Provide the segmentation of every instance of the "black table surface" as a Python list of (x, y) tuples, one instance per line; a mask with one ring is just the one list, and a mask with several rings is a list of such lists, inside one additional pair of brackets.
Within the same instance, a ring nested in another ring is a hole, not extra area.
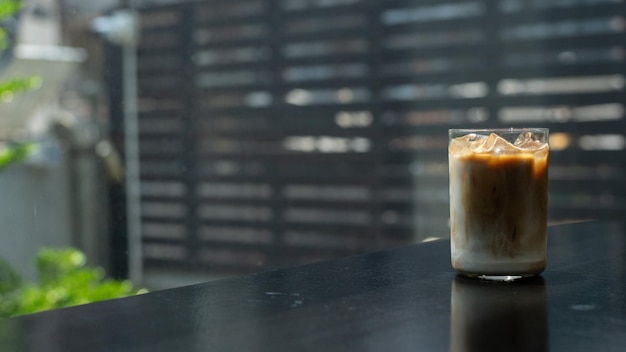
[(540, 278), (510, 284), (492, 283), (457, 277), (449, 265), (449, 241), (441, 240), (331, 261), (167, 290), (131, 297), (36, 314), (0, 321), (0, 351), (11, 351), (289, 351), (626, 351), (626, 236), (619, 225), (592, 222), (549, 227), (549, 265)]

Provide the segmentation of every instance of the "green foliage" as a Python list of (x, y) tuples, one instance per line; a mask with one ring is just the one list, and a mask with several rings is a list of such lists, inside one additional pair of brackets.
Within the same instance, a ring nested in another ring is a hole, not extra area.
[[(21, 77), (11, 78), (4, 81), (0, 82), (0, 101), (11, 101), (15, 95), (26, 91), (38, 88), (41, 86), (41, 78), (36, 76), (30, 77)], [(21, 9), (22, 5), (22, 1), (18, 0), (0, 0), (0, 23), (5, 20), (11, 17)], [(9, 37), (5, 29), (0, 26), (0, 51), (7, 49), (9, 45)]]
[(15, 271), (9, 264), (2, 260), (0, 260), (0, 295), (11, 292), (19, 288), (21, 284), (21, 280), (19, 276)]
[(35, 146), (31, 143), (21, 143), (19, 144), (8, 145), (0, 147), (0, 171), (4, 169), (13, 163), (21, 161), (27, 157), (31, 153)]
[(32, 77), (24, 78), (15, 78), (9, 79), (0, 83), (0, 99), (5, 102), (11, 101), (15, 95), (21, 93), (34, 89), (41, 87), (41, 79), (36, 76)]
[(100, 268), (91, 268), (86, 266), (86, 260), (83, 253), (74, 249), (55, 249), (43, 248), (37, 255), (35, 261), (38, 277), (38, 284), (24, 284), (7, 263), (0, 260), (0, 277), (10, 277), (12, 284), (0, 285), (0, 317), (7, 317), (72, 306), (116, 298), (130, 296), (146, 292), (144, 289), (136, 290), (129, 281), (106, 279), (104, 271)]
[(0, 19), (3, 19), (11, 16), (15, 13), (19, 11), (22, 6), (22, 2), (18, 0), (0, 0)]
[[(21, 1), (17, 0), (0, 0), (0, 22), (10, 17), (21, 9), (22, 5)], [(0, 27), (0, 50), (6, 49), (8, 45), (8, 40), (6, 31)]]
[[(4, 81), (0, 81), (0, 102), (7, 102), (12, 100), (15, 95), (30, 90), (41, 87), (41, 77), (32, 77), (21, 77), (11, 78)], [(23, 160), (33, 149), (33, 145), (29, 143), (0, 145), (0, 171), (13, 163)], [(18, 0), (0, 0), (0, 23), (9, 18), (19, 11), (22, 6), (22, 1)], [(5, 50), (8, 45), (8, 37), (6, 31), (0, 26), (0, 51)]]

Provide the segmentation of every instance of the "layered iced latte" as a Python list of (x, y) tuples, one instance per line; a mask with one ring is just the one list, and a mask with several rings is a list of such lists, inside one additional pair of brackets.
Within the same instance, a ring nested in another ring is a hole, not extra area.
[(547, 195), (548, 171), (548, 129), (504, 129), (479, 131), (467, 130), (450, 130), (449, 155), (451, 250), (452, 267), (459, 272), (472, 276), (524, 276), (538, 274), (544, 270), (546, 262)]

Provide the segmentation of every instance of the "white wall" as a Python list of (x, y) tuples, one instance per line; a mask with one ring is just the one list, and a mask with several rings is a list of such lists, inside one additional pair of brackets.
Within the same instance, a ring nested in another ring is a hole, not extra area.
[(32, 263), (36, 253), (42, 246), (65, 247), (72, 244), (71, 202), (66, 164), (63, 160), (56, 165), (51, 165), (45, 168), (36, 168), (22, 164), (12, 166), (0, 172), (0, 256), (6, 260), (28, 279), (34, 279), (35, 273)]

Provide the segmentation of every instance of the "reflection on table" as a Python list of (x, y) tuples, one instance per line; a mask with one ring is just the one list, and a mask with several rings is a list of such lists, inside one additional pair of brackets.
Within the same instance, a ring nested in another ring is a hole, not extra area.
[(457, 276), (452, 282), (451, 291), (451, 320), (450, 339), (451, 351), (461, 351), (474, 352), (491, 350), (496, 351), (548, 351), (548, 334), (547, 299), (545, 283), (543, 277), (536, 277), (516, 282), (493, 282)]

